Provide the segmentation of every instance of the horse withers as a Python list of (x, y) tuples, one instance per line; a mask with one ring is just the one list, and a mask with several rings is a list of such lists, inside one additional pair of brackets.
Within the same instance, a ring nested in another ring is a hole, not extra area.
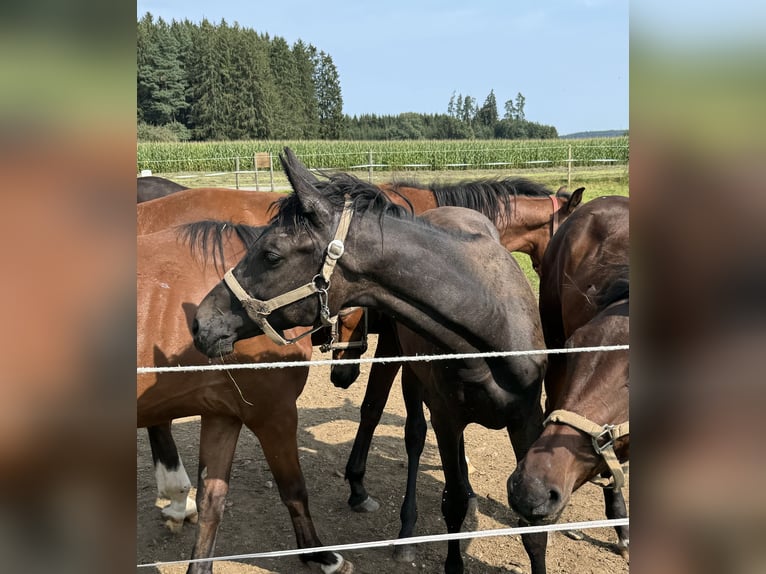
[[(442, 508), (448, 532), (459, 532), (467, 511), (469, 495), (460, 465), (465, 463), (462, 446), (463, 431), (472, 421), (494, 429), (505, 429), (519, 461), (542, 430), (541, 390), (546, 361), (540, 318), (532, 290), (514, 257), (497, 242), (497, 231), (485, 216), (463, 207), (433, 215), (434, 223), (417, 218), (389, 201), (378, 189), (349, 175), (339, 174), (322, 186), (288, 148), (281, 160), (295, 192), (282, 200), (278, 214), (242, 260), (200, 303), (193, 325), (195, 346), (209, 356), (226, 355), (239, 340), (265, 333), (275, 341), (286, 343), (285, 328), (321, 325), (345, 306), (374, 307), (394, 316), (403, 330), (398, 333), (404, 352), (416, 353), (420, 349), (437, 349), (442, 353), (540, 349), (540, 354), (440, 361), (414, 371), (414, 380), (430, 410), (445, 479)], [(464, 572), (459, 540), (450, 540), (444, 570), (449, 573)], [(535, 574), (542, 571), (539, 556), (531, 556)], [(530, 533), (523, 538), (540, 538)]]
[[(620, 487), (624, 479), (620, 463), (628, 459), (629, 356), (627, 350), (598, 350), (594, 352), (551, 354), (545, 380), (547, 424), (542, 434), (519, 464), (507, 484), (511, 506), (530, 523), (550, 523), (558, 519), (575, 491), (589, 480), (610, 477), (604, 489), (607, 517), (624, 519), (627, 515), (625, 501)], [(540, 310), (547, 344), (550, 349), (624, 345), (629, 343), (629, 222), (627, 197), (600, 197), (587, 203), (565, 222), (550, 244), (542, 263), (540, 291)], [(620, 526), (618, 530), (618, 549), (623, 556), (628, 557), (628, 528)]]

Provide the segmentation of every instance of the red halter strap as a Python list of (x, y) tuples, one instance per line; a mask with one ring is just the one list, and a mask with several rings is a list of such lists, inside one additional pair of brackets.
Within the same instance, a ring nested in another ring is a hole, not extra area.
[(550, 198), (553, 204), (552, 222), (551, 229), (551, 238), (555, 233), (559, 224), (559, 219), (558, 214), (560, 207), (557, 197), (554, 195), (549, 195)]

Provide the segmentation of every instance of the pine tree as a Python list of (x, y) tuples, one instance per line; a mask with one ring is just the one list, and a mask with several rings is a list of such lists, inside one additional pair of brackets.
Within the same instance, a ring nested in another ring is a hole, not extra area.
[(179, 44), (169, 27), (161, 18), (154, 22), (151, 14), (147, 13), (138, 25), (137, 60), (138, 83), (137, 87), (138, 107), (142, 119), (148, 123), (162, 125), (176, 120), (183, 109), (187, 106), (185, 98), (186, 84), (186, 76), (179, 58)]
[(296, 118), (295, 122), (298, 129), (297, 137), (304, 139), (314, 139), (319, 137), (319, 116), (317, 96), (314, 80), (314, 69), (313, 58), (317, 51), (314, 46), (305, 44), (299, 39), (293, 46), (292, 50), (296, 76), (296, 90), (298, 94), (299, 107), (295, 110)]
[(276, 105), (273, 116), (273, 126), (271, 137), (279, 139), (301, 138), (302, 124), (300, 94), (298, 87), (299, 81), (297, 67), (292, 53), (286, 41), (280, 37), (274, 37), (270, 44), (269, 57), (271, 74), (277, 95)]
[(344, 132), (344, 119), (342, 109), (343, 104), (340, 84), (337, 70), (330, 56), (321, 50), (315, 59), (315, 69), (314, 80), (317, 98), (319, 117), (319, 137), (323, 139), (340, 139)]
[(492, 128), (497, 123), (498, 119), (497, 104), (493, 89), (487, 97), (482, 107), (478, 110), (476, 118), (479, 124)]

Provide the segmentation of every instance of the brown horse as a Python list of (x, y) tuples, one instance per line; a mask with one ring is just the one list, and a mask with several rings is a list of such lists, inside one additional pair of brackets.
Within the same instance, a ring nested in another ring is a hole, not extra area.
[[(258, 437), (284, 503), (289, 510), (299, 548), (321, 546), (310, 516), (306, 489), (297, 454), (297, 400), (306, 382), (308, 367), (267, 371), (237, 371), (236, 379), (223, 371), (200, 373), (142, 374), (137, 379), (138, 426), (153, 427), (163, 439), (171, 438), (168, 422), (175, 418), (196, 414), (201, 415), (201, 425), (197, 501), (199, 509), (199, 528), (191, 558), (212, 557), (216, 535), (222, 516), (236, 442), (243, 422)], [(207, 359), (193, 348), (188, 323), (195, 310), (195, 302), (220, 279), (226, 266), (234, 265), (256, 233), (252, 227), (228, 223), (200, 222), (183, 228), (187, 240), (200, 251), (218, 254), (219, 260), (200, 260), (173, 227), (138, 237), (138, 364), (145, 367), (207, 363)], [(307, 338), (289, 347), (278, 347), (262, 337), (238, 344), (236, 362), (266, 362), (309, 359), (313, 350)], [(337, 554), (329, 552), (303, 554), (302, 559), (319, 563), (324, 572), (352, 572), (353, 566)], [(157, 201), (190, 202), (194, 198), (217, 198), (213, 205), (223, 206), (222, 196), (188, 190)], [(248, 204), (240, 197), (224, 215), (243, 220)], [(181, 496), (176, 518), (184, 519), (187, 486), (176, 480)], [(212, 572), (211, 562), (190, 564), (188, 572)], [(250, 193), (252, 203), (263, 201), (262, 194)], [(258, 212), (263, 222), (267, 210), (257, 211), (253, 204), (253, 213)], [(217, 212), (209, 204), (205, 211), (210, 216)], [(306, 331), (295, 330), (293, 336)]]
[[(396, 333), (406, 353), (437, 349), (440, 353), (522, 349), (545, 349), (535, 297), (516, 260), (499, 244), (497, 231), (487, 217), (466, 208), (444, 207), (418, 219), (387, 200), (380, 190), (349, 175), (338, 175), (322, 186), (287, 147), (282, 163), (295, 191), (280, 202), (280, 211), (246, 255), (200, 303), (192, 328), (196, 346), (210, 357), (231, 352), (235, 342), (264, 333), (276, 341), (284, 341), (283, 330), (298, 325), (317, 325), (346, 306), (374, 306), (395, 317), (403, 330)], [(459, 532), (468, 508), (468, 492), (461, 466), (463, 429), (472, 422), (507, 432), (519, 461), (542, 429), (541, 386), (547, 360), (543, 353), (482, 359), (439, 361), (413, 368), (435, 430), (445, 479), (442, 509), (448, 532)], [(444, 571), (453, 574), (464, 572), (459, 541), (449, 541)], [(540, 562), (532, 555), (533, 571), (540, 572)]]
[[(584, 187), (579, 188), (570, 194), (562, 187), (554, 194), (544, 186), (523, 178), (487, 179), (448, 185), (433, 184), (426, 188), (414, 182), (381, 185), (395, 201), (398, 194), (409, 202), (415, 213), (420, 213), (437, 206), (451, 205), (469, 207), (481, 212), (492, 220), (500, 235), (500, 241), (508, 250), (528, 253), (536, 270), (551, 237), (581, 202)], [(375, 511), (380, 505), (367, 493), (364, 483), (367, 457), (375, 430), (379, 422), (401, 363), (389, 362), (372, 364), (364, 399), (360, 411), (360, 422), (345, 471), (350, 489), (348, 504), (357, 512)], [(407, 412), (405, 443), (408, 456), (407, 488), (400, 512), (401, 526), (398, 538), (412, 537), (417, 518), (416, 487), (419, 459), (424, 446), (427, 426), (417, 385), (409, 383), (412, 374), (409, 366), (405, 364), (402, 373), (402, 389)], [(365, 351), (366, 344), (353, 344), (366, 340), (367, 331), (378, 333), (375, 357), (395, 357), (401, 353), (394, 322), (375, 310), (368, 310), (366, 317), (360, 312), (341, 312), (335, 342), (329, 347), (334, 348), (333, 359), (356, 359)], [(347, 388), (359, 375), (359, 365), (337, 365), (332, 368), (332, 381), (336, 386)], [(394, 549), (394, 559), (409, 563), (415, 559), (415, 547), (410, 545), (397, 545)], [(470, 497), (474, 497), (467, 474), (467, 467), (462, 466)]]
[[(225, 219), (249, 225), (261, 225), (267, 223), (269, 206), (282, 195), (274, 193), (257, 193), (221, 188), (201, 188), (189, 189), (183, 188), (171, 194), (137, 204), (137, 235), (145, 235), (184, 224), (211, 218)], [(196, 503), (187, 497), (191, 484), (176, 447), (171, 431), (171, 420), (147, 427), (159, 494), (170, 499), (170, 504), (161, 510), (169, 529), (174, 532), (180, 531), (185, 518), (195, 523), (197, 517)], [(203, 233), (199, 238), (204, 241), (205, 237)]]
[(155, 176), (137, 177), (137, 203), (140, 203), (169, 195), (189, 188), (165, 178)]
[[(627, 515), (625, 501), (620, 488), (623, 477), (619, 462), (628, 459), (629, 441), (627, 430), (629, 398), (628, 351), (600, 351), (574, 354), (551, 354), (545, 380), (547, 426), (508, 480), (508, 494), (512, 507), (531, 523), (553, 522), (558, 518), (575, 490), (598, 475), (613, 475), (611, 484), (604, 489), (607, 517), (624, 519)], [(627, 198), (614, 196), (598, 198), (584, 205), (563, 225), (551, 242), (542, 263), (539, 305), (547, 346), (551, 348), (596, 346), (627, 344), (629, 340), (629, 223)], [(628, 558), (628, 527), (617, 527), (619, 552)]]

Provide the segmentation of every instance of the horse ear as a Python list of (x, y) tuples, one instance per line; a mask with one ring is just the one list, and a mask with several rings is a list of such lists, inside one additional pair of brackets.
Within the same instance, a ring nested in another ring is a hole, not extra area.
[(568, 194), (566, 205), (562, 208), (566, 213), (571, 214), (577, 206), (581, 203), (583, 194), (585, 190), (585, 187), (580, 187), (570, 194)]
[(280, 154), (279, 158), (288, 179), (295, 193), (298, 197), (304, 213), (318, 226), (331, 222), (331, 212), (327, 203), (315, 186), (319, 182), (318, 178), (305, 167), (289, 147), (284, 147), (284, 155)]

